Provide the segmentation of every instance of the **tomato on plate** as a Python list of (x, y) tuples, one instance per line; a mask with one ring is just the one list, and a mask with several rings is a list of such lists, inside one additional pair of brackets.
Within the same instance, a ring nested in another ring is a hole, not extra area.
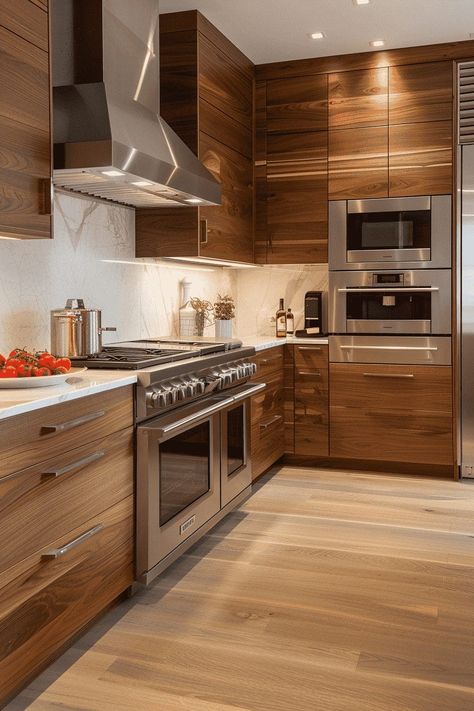
[(31, 377), (32, 375), (33, 367), (30, 365), (26, 363), (21, 363), (16, 369), (16, 373), (18, 377)]
[(6, 366), (0, 370), (0, 378), (13, 378), (17, 377), (17, 369), (11, 366)]
[(20, 366), (23, 365), (24, 361), (23, 361), (18, 358), (9, 358), (6, 362), (5, 366), (10, 367), (12, 367), (16, 369)]
[(7, 359), (6, 358), (6, 357), (1, 354), (0, 355), (0, 368), (3, 368), (5, 365)]
[(56, 361), (55, 367), (58, 368), (65, 368), (66, 372), (70, 370), (72, 364), (70, 359), (66, 357), (59, 357)]
[(56, 358), (52, 355), (48, 353), (43, 353), (39, 358), (39, 364), (40, 368), (46, 368), (51, 370), (52, 369), (56, 367)]
[(41, 366), (36, 370), (35, 375), (37, 377), (49, 376), (51, 375), (51, 371), (48, 367)]

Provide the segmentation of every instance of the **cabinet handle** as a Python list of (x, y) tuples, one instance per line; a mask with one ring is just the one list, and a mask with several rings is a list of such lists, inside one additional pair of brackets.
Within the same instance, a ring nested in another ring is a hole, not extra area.
[(316, 351), (320, 352), (322, 351), (322, 347), (316, 346), (297, 346), (299, 351)]
[(48, 470), (42, 473), (41, 477), (54, 478), (58, 478), (70, 472), (80, 468), (100, 459), (105, 455), (105, 451), (98, 451), (67, 465), (61, 468), (53, 469)]
[(281, 415), (275, 415), (265, 422), (260, 423), (260, 428), (261, 430), (265, 430), (267, 429), (278, 422), (283, 419)]
[(281, 355), (277, 355), (270, 358), (262, 359), (259, 362), (260, 365), (266, 365), (274, 361), (279, 360), (280, 360), (282, 356)]
[(102, 417), (107, 413), (103, 410), (87, 414), (75, 419), (65, 422), (59, 424), (45, 425), (41, 427), (41, 434), (54, 434), (70, 430)]
[(297, 370), (297, 375), (307, 376), (311, 376), (319, 378), (322, 377), (321, 371), (320, 370), (312, 371), (305, 371)]
[(39, 215), (52, 215), (53, 185), (51, 179), (47, 178), (48, 179), (40, 179), (39, 182), (40, 204)]
[(97, 534), (104, 529), (104, 524), (98, 524), (65, 545), (61, 547), (53, 549), (42, 554), (41, 558), (44, 560), (51, 560), (60, 558), (66, 555), (71, 551)]
[(412, 379), (415, 377), (414, 374), (389, 373), (363, 373), (363, 377), (383, 378), (400, 379)]
[(204, 245), (208, 244), (208, 220), (203, 218), (200, 222), (200, 245)]

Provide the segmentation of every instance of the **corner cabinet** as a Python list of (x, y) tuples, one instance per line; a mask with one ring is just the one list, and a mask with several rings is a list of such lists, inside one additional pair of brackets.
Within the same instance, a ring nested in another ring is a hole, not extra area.
[(52, 184), (50, 101), (49, 23), (47, 0), (17, 0), (13, 3), (8, 0), (0, 0), (0, 185), (0, 237), (20, 238), (50, 238), (52, 234), (51, 196)]
[(253, 65), (243, 54), (197, 11), (160, 15), (161, 115), (214, 176), (222, 187), (222, 204), (218, 206), (147, 209), (136, 210), (136, 253), (138, 257), (201, 257), (246, 262), (254, 262), (253, 238)]

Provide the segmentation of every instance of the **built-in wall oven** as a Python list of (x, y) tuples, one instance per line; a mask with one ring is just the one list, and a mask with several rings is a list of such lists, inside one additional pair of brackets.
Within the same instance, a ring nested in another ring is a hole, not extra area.
[(450, 195), (334, 201), (329, 203), (329, 270), (365, 270), (389, 268), (416, 269), (426, 268), (437, 269), (451, 267), (452, 224)]
[(137, 429), (137, 564), (139, 579), (143, 582), (149, 582), (178, 556), (188, 540), (200, 530), (202, 534), (225, 508), (251, 485), (251, 465), (249, 457), (249, 398), (264, 388), (264, 384), (246, 384), (214, 394), (139, 424)]
[(362, 271), (329, 272), (329, 329), (331, 334), (402, 334), (411, 335), (422, 334), (439, 335), (451, 333), (451, 270), (430, 270)]

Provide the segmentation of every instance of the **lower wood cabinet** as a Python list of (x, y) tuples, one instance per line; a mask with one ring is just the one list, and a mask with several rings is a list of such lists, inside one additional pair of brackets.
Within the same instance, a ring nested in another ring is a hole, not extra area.
[(328, 347), (324, 345), (302, 345), (294, 347), (294, 451), (295, 455), (321, 457), (329, 455), (328, 398)]
[(430, 366), (347, 364), (338, 363), (330, 365), (330, 453), (332, 457), (443, 465), (454, 464), (452, 385), (452, 368), (445, 366)]
[[(0, 552), (0, 706), (51, 661), (80, 630), (131, 585), (134, 579), (134, 449), (132, 390), (127, 387), (84, 398), (12, 418), (2, 423), (2, 443), (6, 453), (0, 469), (0, 535), (3, 543)], [(56, 431), (43, 431), (55, 425)]]

